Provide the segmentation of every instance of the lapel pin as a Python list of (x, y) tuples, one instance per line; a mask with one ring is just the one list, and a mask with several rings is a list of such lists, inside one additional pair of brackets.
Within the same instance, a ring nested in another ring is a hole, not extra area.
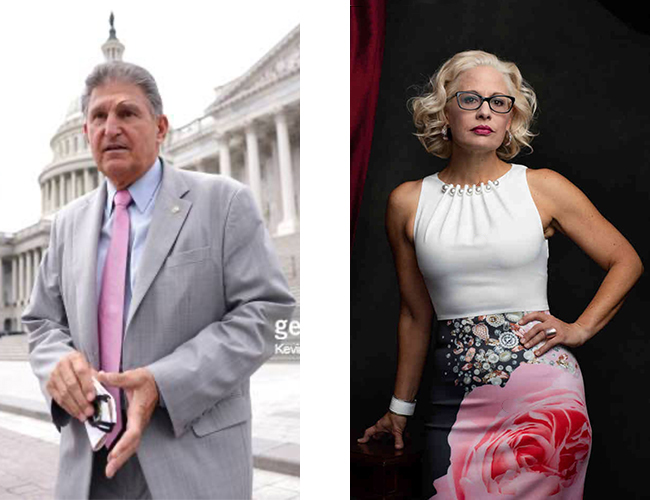
[(180, 209), (179, 206), (173, 206), (171, 210), (172, 213), (178, 213)]

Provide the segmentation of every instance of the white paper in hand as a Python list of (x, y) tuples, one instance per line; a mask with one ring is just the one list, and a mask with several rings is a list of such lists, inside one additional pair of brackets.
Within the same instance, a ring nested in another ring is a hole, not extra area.
[(115, 424), (116, 420), (116, 412), (114, 399), (110, 393), (94, 378), (92, 378), (96, 393), (95, 406), (100, 409), (94, 416), (85, 421), (85, 425), (87, 432), (93, 451), (97, 451), (104, 446), (108, 432), (105, 431), (90, 423), (99, 420), (105, 423), (111, 424)]

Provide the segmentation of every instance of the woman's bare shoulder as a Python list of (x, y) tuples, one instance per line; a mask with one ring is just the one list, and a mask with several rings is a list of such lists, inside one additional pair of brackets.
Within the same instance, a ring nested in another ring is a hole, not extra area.
[(566, 208), (569, 205), (582, 204), (589, 203), (588, 199), (580, 189), (562, 174), (550, 168), (540, 168), (538, 169), (528, 169), (528, 176), (529, 184), (532, 190), (542, 196), (548, 201), (552, 202), (560, 207)]
[(543, 192), (551, 194), (558, 191), (563, 192), (570, 191), (577, 188), (573, 183), (560, 173), (550, 168), (531, 168), (527, 169), (529, 184), (533, 187)]
[(419, 180), (407, 181), (394, 188), (390, 194), (388, 201), (389, 210), (402, 214), (408, 215), (417, 206), (421, 190), (423, 179), (417, 179)]
[(386, 223), (389, 234), (401, 234), (407, 240), (412, 243), (413, 241), (413, 226), (422, 186), (423, 179), (405, 182), (394, 188), (389, 197), (386, 215)]

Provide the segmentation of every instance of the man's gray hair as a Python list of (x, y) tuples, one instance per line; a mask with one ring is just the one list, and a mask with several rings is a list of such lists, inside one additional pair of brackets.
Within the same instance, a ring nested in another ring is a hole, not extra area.
[(88, 106), (91, 94), (94, 89), (109, 82), (116, 81), (133, 84), (139, 87), (143, 92), (147, 98), (150, 104), (152, 112), (155, 116), (159, 116), (163, 114), (163, 109), (162, 100), (155, 80), (151, 74), (145, 69), (137, 65), (131, 63), (120, 61), (112, 61), (97, 65), (86, 79), (85, 84), (85, 89), (81, 99), (81, 103), (83, 115), (86, 116), (88, 110)]

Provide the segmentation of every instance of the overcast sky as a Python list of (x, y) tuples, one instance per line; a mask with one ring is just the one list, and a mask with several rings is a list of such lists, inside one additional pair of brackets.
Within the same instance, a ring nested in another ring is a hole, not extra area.
[(63, 121), (70, 103), (81, 94), (84, 79), (94, 65), (104, 61), (100, 46), (109, 38), (109, 13), (114, 12), (117, 37), (125, 45), (124, 60), (142, 65), (152, 72), (158, 83), (166, 112), (174, 129), (200, 116), (214, 97), (214, 88), (240, 76), (295, 27), (299, 25), (299, 0), (254, 1), (201, 1), (189, 0), (166, 2), (113, 0), (101, 2), (77, 1), (55, 2), (1, 2), (0, 7), (0, 49), (4, 55), (0, 92), (2, 100), (0, 127), (0, 232), (14, 232), (39, 221), (41, 197), (37, 176), (53, 160), (49, 142)]

